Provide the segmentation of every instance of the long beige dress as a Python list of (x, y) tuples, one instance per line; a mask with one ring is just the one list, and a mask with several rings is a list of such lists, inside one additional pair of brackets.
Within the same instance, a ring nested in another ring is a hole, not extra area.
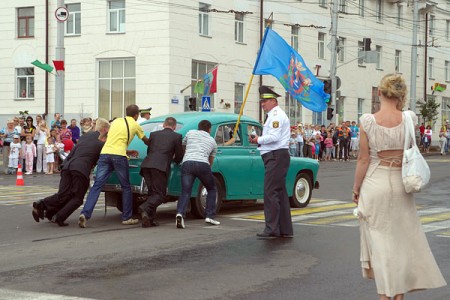
[[(361, 187), (358, 207), (360, 224), (361, 261), (363, 274), (365, 278), (375, 279), (378, 294), (383, 294), (390, 297), (416, 290), (435, 288), (447, 285), (436, 263), (418, 217), (413, 195), (405, 192), (402, 180), (400, 167), (379, 165), (381, 160), (389, 162), (401, 162), (401, 156), (380, 158), (378, 152), (385, 150), (402, 150), (404, 143), (404, 121), (396, 127), (388, 128), (378, 125), (372, 114), (364, 114), (360, 119), (363, 128), (366, 132), (369, 140), (370, 156), (370, 164)], [(417, 117), (413, 114), (413, 120), (417, 123)]]

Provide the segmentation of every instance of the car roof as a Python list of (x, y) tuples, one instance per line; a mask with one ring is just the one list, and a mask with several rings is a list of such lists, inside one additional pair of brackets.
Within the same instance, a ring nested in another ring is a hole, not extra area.
[[(201, 120), (206, 120), (210, 121), (212, 125), (227, 122), (236, 122), (238, 115), (233, 113), (211, 112), (182, 112), (180, 113), (176, 113), (158, 116), (144, 122), (140, 124), (143, 125), (151, 123), (163, 122), (168, 117), (174, 117), (177, 121), (177, 123), (185, 125), (191, 124), (195, 124), (195, 127)], [(258, 121), (248, 116), (242, 115), (241, 118), (241, 122), (259, 123)]]

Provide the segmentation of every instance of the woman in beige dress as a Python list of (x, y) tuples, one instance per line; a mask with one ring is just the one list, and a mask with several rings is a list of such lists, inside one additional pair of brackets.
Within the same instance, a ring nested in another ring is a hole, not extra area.
[[(374, 279), (380, 299), (386, 299), (403, 300), (405, 293), (413, 291), (439, 287), (447, 285), (432, 254), (418, 216), (413, 194), (407, 194), (404, 189), (401, 173), (402, 158), (404, 143), (404, 122), (402, 112), (406, 99), (406, 84), (400, 75), (391, 74), (386, 76), (381, 80), (378, 92), (381, 104), (380, 109), (376, 114), (363, 114), (360, 119), (360, 152), (355, 173), (353, 192), (353, 201), (358, 204), (358, 215), (360, 222), (360, 229), (361, 261), (363, 277)], [(412, 112), (413, 121), (417, 124), (417, 116)]]

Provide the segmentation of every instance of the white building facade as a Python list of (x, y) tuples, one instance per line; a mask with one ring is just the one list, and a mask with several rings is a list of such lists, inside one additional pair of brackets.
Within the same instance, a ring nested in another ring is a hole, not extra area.
[[(249, 81), (259, 48), (262, 29), (268, 24), (301, 54), (312, 72), (322, 79), (329, 78), (331, 52), (329, 48), (331, 27), (330, 0), (317, 0), (317, 3), (300, 1), (210, 0), (195, 1), (168, 0), (164, 1), (142, 0), (66, 0), (65, 5), (69, 11), (69, 18), (65, 23), (65, 87), (64, 118), (101, 117), (109, 119), (123, 116), (125, 106), (134, 103), (142, 107), (153, 107), (152, 116), (189, 110), (189, 98), (196, 97), (197, 107), (201, 107), (201, 94), (195, 94), (194, 83), (214, 66), (218, 66), (217, 92), (211, 95), (211, 105), (214, 111), (239, 112)], [(377, 105), (377, 86), (382, 76), (395, 72), (401, 73), (410, 86), (412, 34), (413, 22), (412, 1), (372, 0), (339, 0), (337, 74), (342, 80), (335, 106), (338, 120), (357, 120), (361, 114), (375, 112)], [(55, 58), (57, 21), (55, 17), (56, 1), (15, 0), (2, 3), (0, 7), (0, 35), (2, 42), (0, 48), (0, 128), (6, 124), (5, 120), (27, 109), (31, 115), (55, 113), (55, 77), (30, 63), (37, 59), (50, 65)], [(450, 118), (450, 88), (435, 92), (431, 88), (438, 84), (443, 88), (450, 83), (450, 0), (439, 0), (434, 2), (420, 2), (417, 66), (417, 101), (422, 101), (426, 97), (434, 97), (441, 106), (441, 112), (433, 126), (437, 131), (443, 121)], [(279, 101), (289, 114), (292, 124), (298, 122), (320, 124), (327, 124), (327, 113), (312, 113), (287, 96)], [(272, 86), (282, 95), (283, 89), (276, 79), (269, 76), (255, 76), (244, 110), (245, 114), (260, 120), (258, 89), (260, 84)], [(358, 58), (365, 37), (371, 39), (371, 50), (377, 51), (376, 63), (366, 63)], [(272, 21), (267, 20), (273, 12)]]

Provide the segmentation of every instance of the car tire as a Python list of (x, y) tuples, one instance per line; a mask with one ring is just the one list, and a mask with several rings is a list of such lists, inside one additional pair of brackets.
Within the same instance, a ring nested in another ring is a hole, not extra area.
[(309, 175), (305, 173), (301, 173), (297, 175), (294, 183), (292, 197), (290, 197), (290, 206), (293, 208), (297, 208), (306, 207), (309, 203), (312, 195), (312, 191), (313, 187), (311, 182), (312, 181)]
[[(203, 184), (200, 183), (196, 197), (191, 199), (191, 213), (197, 218), (205, 218), (206, 216), (206, 211), (205, 213), (206, 205), (206, 194), (207, 196), (206, 188), (204, 188)], [(224, 192), (221, 182), (215, 177), (216, 189), (217, 189), (216, 204), (216, 212), (217, 214), (220, 210), (222, 203)]]

